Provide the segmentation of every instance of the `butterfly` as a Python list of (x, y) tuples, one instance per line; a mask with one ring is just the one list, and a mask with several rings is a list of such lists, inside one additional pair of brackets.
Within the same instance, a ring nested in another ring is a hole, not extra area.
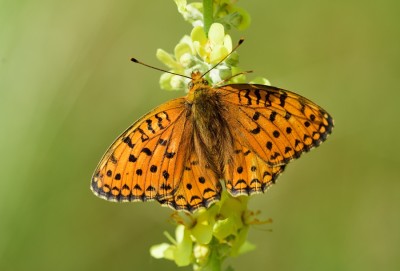
[(174, 209), (192, 212), (204, 207), (208, 207), (220, 199), (222, 189), (221, 180), (225, 185), (226, 189), (232, 196), (247, 195), (262, 193), (275, 182), (280, 173), (284, 171), (286, 164), (326, 140), (333, 127), (333, 119), (325, 110), (309, 100), (293, 92), (270, 86), (255, 84), (230, 84), (218, 87), (211, 87), (200, 72), (192, 72), (188, 96), (168, 101), (143, 116), (119, 136), (106, 152), (97, 167), (92, 178), (91, 189), (97, 196), (110, 201), (124, 202), (155, 200)]

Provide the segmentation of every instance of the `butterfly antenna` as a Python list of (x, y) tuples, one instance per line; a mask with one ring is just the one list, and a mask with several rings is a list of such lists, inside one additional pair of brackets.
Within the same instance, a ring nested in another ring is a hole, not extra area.
[(239, 46), (245, 41), (243, 40), (245, 39), (241, 38), (238, 43), (232, 50), (229, 54), (228, 54), (221, 60), (206, 72), (200, 77), (203, 77), (208, 73), (215, 68), (231, 55), (234, 51), (236, 51)]
[(181, 74), (174, 73), (163, 69), (152, 66), (144, 63), (140, 61), (135, 58), (131, 58), (131, 60), (132, 62), (140, 64), (153, 69), (167, 73), (183, 77), (191, 79), (192, 78)]

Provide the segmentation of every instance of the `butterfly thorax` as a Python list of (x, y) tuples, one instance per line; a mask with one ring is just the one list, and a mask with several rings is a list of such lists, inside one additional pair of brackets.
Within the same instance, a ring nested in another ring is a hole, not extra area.
[(200, 78), (199, 80), (192, 80), (191, 88), (187, 98), (189, 106), (191, 122), (193, 125), (193, 147), (199, 155), (199, 163), (211, 168), (218, 177), (223, 176), (223, 168), (231, 156), (233, 149), (233, 139), (224, 115), (226, 111), (220, 99), (218, 92), (214, 88), (210, 87), (206, 81)]

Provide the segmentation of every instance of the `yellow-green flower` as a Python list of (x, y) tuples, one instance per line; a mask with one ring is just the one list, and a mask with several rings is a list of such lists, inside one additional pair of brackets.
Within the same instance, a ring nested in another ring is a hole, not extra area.
[[(235, 28), (239, 30), (244, 30), (249, 26), (251, 21), (250, 16), (247, 11), (235, 5), (237, 1), (227, 0), (219, 0), (217, 1), (213, 1), (213, 8), (214, 12), (213, 16), (214, 22), (220, 23), (228, 30), (232, 28)], [(186, 0), (174, 0), (177, 6), (179, 11), (185, 20), (192, 24), (193, 27), (199, 26), (204, 28), (203, 17), (203, 2), (195, 2), (188, 4)]]
[[(167, 52), (162, 49), (158, 49), (156, 55), (158, 59), (162, 62), (169, 68), (171, 72), (182, 75), (189, 76), (194, 67), (198, 61), (196, 57), (196, 53), (191, 37), (185, 35), (179, 42), (175, 47), (174, 51), (174, 55)], [(161, 88), (168, 90), (186, 90), (189, 79), (184, 77), (167, 73), (164, 73), (160, 79), (160, 84)]]
[(193, 214), (178, 214), (174, 216), (178, 224), (175, 233), (175, 238), (171, 237), (167, 232), (166, 236), (171, 242), (171, 244), (164, 243), (157, 245), (151, 247), (150, 251), (152, 256), (156, 258), (163, 258), (174, 261), (179, 266), (185, 266), (190, 264), (194, 264), (199, 268), (208, 265), (211, 255), (218, 256), (221, 261), (228, 256), (236, 256), (254, 249), (254, 245), (250, 244), (246, 240), (249, 225), (254, 219), (254, 213), (248, 215), (247, 206), (248, 198), (244, 196), (238, 197), (233, 197), (226, 192), (222, 193), (222, 199), (207, 209), (201, 209)]
[[(238, 62), (237, 52), (235, 52), (226, 60), (215, 67), (214, 66), (232, 52), (232, 40), (230, 36), (225, 33), (223, 25), (214, 22), (211, 26), (207, 37), (202, 27), (195, 27), (192, 31), (190, 36), (184, 36), (176, 46), (173, 55), (161, 49), (157, 49), (157, 58), (168, 67), (170, 72), (186, 76), (190, 76), (193, 71), (200, 71), (202, 74), (214, 67), (206, 77), (212, 84), (216, 84), (232, 76)], [(184, 77), (168, 73), (164, 73), (160, 79), (160, 85), (163, 89), (170, 90), (187, 90), (187, 86), (189, 79)], [(234, 79), (238, 81), (240, 77)]]
[(202, 58), (205, 63), (212, 64), (216, 64), (229, 54), (232, 50), (232, 41), (230, 36), (226, 34), (223, 25), (218, 23), (213, 23), (209, 29), (208, 38), (204, 31), (203, 27), (194, 27), (191, 33), (191, 39), (192, 37), (194, 47), (198, 55)]

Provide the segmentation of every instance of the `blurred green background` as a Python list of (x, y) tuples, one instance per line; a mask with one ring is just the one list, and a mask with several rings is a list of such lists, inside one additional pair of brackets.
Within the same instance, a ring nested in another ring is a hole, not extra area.
[[(149, 251), (151, 245), (166, 241), (162, 231), (174, 229), (167, 221), (172, 211), (155, 203), (114, 204), (95, 197), (89, 189), (91, 175), (103, 153), (116, 136), (148, 110), (183, 93), (161, 91), (158, 82), (161, 73), (130, 63), (129, 58), (134, 56), (150, 64), (161, 66), (154, 56), (157, 48), (173, 51), (174, 44), (192, 28), (180, 16), (173, 1), (101, 1), (0, 0), (0, 144), (1, 156), (0, 237), (0, 270), (177, 270), (172, 262), (150, 258)], [(400, 270), (400, 231), (399, 124), (400, 25), (398, 1), (310, 1), (270, 1), (241, 1), (237, 3), (252, 15), (252, 25), (245, 32), (233, 34), (233, 40), (243, 37), (247, 40), (239, 50), (242, 68), (269, 79), (273, 85), (296, 91), (321, 105), (334, 116), (336, 126), (328, 141), (289, 166), (277, 184), (264, 195), (251, 197), (251, 209), (261, 210), (264, 218), (273, 218), (274, 224), (252, 228), (249, 239), (257, 245), (258, 250), (229, 261), (237, 270), (311, 270)]]

